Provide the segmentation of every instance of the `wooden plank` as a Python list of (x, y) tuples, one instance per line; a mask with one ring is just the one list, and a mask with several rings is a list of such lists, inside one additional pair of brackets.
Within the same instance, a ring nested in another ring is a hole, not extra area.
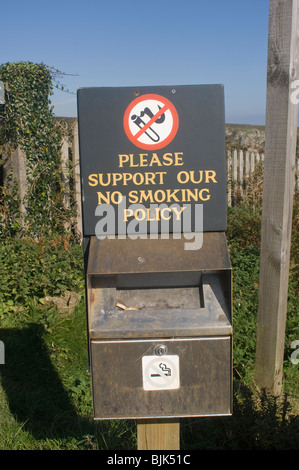
[(299, 5), (298, 0), (270, 0), (267, 81), (267, 97), (263, 200), (262, 232), (261, 249), (260, 276), (255, 375), (257, 384), (262, 388), (266, 388), (274, 395), (280, 394), (282, 387), (283, 359), (285, 334), (291, 233), (292, 211), (295, 174), (295, 157), (296, 147), (298, 106), (290, 101), (291, 82), (299, 77), (298, 72)]
[(65, 207), (69, 208), (70, 206), (70, 188), (69, 167), (69, 143), (67, 138), (63, 137), (62, 141), (61, 150), (61, 161), (62, 177), (63, 187), (64, 203)]
[(261, 155), (258, 153), (256, 153), (255, 156), (255, 166), (256, 170), (258, 168), (261, 161)]
[(245, 179), (249, 178), (250, 174), (250, 160), (249, 151), (246, 151), (245, 153), (244, 170), (244, 175)]
[(233, 151), (232, 166), (232, 179), (236, 182), (238, 178), (238, 151), (236, 150)]
[(232, 151), (228, 149), (226, 158), (227, 164), (227, 177), (226, 175), (227, 183), (227, 203), (230, 207), (231, 206), (232, 200)]
[(180, 450), (180, 423), (179, 419), (150, 419), (145, 420), (137, 420), (137, 446), (138, 450)]
[(78, 124), (77, 119), (73, 125), (73, 131), (72, 152), (72, 156), (74, 171), (74, 196), (76, 204), (77, 214), (77, 233), (82, 241), (83, 236), (82, 221), (81, 198), (81, 194), (80, 171), (79, 152), (78, 129)]
[[(63, 199), (65, 208), (69, 209), (71, 201), (70, 183), (69, 162), (69, 143), (67, 137), (63, 137), (62, 141), (61, 150), (61, 170), (62, 174), (63, 194)], [(69, 220), (64, 223), (65, 230), (69, 231), (71, 227)]]
[[(18, 146), (17, 148), (12, 150), (8, 144), (4, 149), (3, 156), (4, 154), (3, 175), (3, 184), (13, 189), (13, 185), (16, 181), (18, 184), (18, 194), (20, 201), (20, 215), (19, 219), (21, 227), (24, 227), (25, 223), (26, 209), (26, 201), (28, 186), (26, 168), (26, 155), (24, 151)], [(12, 180), (9, 179), (12, 171)]]
[(255, 170), (255, 156), (253, 152), (251, 152), (250, 157), (250, 175), (252, 176)]
[(243, 195), (243, 191), (244, 175), (244, 154), (242, 150), (240, 150), (239, 153), (238, 161), (239, 167), (238, 174), (239, 172), (239, 186), (240, 194)]

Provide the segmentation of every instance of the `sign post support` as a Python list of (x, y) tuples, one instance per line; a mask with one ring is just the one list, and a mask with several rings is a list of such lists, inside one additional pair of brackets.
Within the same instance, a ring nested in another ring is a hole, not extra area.
[(259, 296), (255, 374), (257, 384), (262, 388), (266, 388), (274, 395), (279, 395), (282, 388), (282, 379), (287, 303), (293, 198), (295, 178), (295, 160), (297, 133), (299, 60), (299, 0), (271, 0), (269, 18), (269, 49), (268, 53), (267, 94), (263, 204), (261, 235), (261, 252)]
[(151, 420), (137, 420), (137, 450), (180, 450), (180, 419), (156, 419)]

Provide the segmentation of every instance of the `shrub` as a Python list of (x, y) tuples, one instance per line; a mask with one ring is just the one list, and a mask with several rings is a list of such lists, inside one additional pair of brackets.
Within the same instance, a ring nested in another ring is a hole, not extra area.
[[(63, 202), (63, 186), (60, 166), (61, 162), (61, 144), (63, 133), (67, 131), (54, 117), (50, 104), (49, 97), (52, 93), (52, 78), (53, 70), (44, 64), (36, 64), (28, 62), (0, 64), (0, 78), (5, 84), (6, 99), (1, 121), (0, 136), (0, 152), (9, 145), (13, 148), (19, 147), (25, 152), (26, 160), (28, 189), (25, 199), (26, 212), (24, 233), (33, 237), (37, 237), (52, 233), (63, 232), (65, 222), (75, 215), (74, 208), (67, 209)], [(3, 225), (3, 220), (7, 220), (8, 211), (3, 198), (4, 190), (0, 202), (0, 214), (2, 211), (2, 236), (6, 235)], [(8, 208), (13, 211), (13, 206)]]
[(30, 240), (14, 238), (0, 242), (0, 269), (1, 273), (0, 294), (0, 302), (6, 305), (25, 305), (32, 298), (41, 298), (45, 296), (59, 296), (66, 290), (72, 290), (77, 291), (81, 289), (83, 285), (84, 274), (83, 269), (83, 254), (82, 247), (75, 243), (70, 243), (67, 236), (60, 236), (50, 239), (41, 239), (38, 243)]

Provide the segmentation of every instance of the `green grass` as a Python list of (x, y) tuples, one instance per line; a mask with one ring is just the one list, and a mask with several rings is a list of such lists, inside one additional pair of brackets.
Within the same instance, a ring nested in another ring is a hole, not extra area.
[[(94, 421), (92, 415), (91, 378), (89, 373), (85, 305), (83, 279), (83, 263), (82, 248), (61, 239), (45, 241), (38, 244), (27, 241), (11, 240), (0, 243), (1, 273), (4, 282), (0, 291), (0, 339), (5, 343), (5, 364), (0, 366), (0, 450), (106, 450), (137, 449), (136, 422), (132, 420)], [(284, 368), (284, 387), (282, 395), (276, 398), (258, 391), (254, 381), (255, 338), (258, 295), (260, 215), (246, 206), (231, 208), (228, 213), (228, 230), (227, 234), (233, 270), (234, 381), (234, 409), (232, 417), (181, 419), (181, 450), (204, 449), (236, 450), (241, 449), (299, 449), (298, 401), (299, 365), (292, 364), (290, 360), (292, 340), (299, 339), (298, 318), (298, 232), (293, 236)], [(54, 307), (41, 303), (40, 298), (46, 295), (59, 295), (66, 289), (76, 290), (81, 296), (74, 313), (63, 315)], [(21, 278), (23, 292), (19, 291), (16, 277)]]
[(96, 423), (92, 417), (91, 382), (88, 367), (88, 357), (85, 314), (85, 303), (83, 296), (73, 314), (62, 319), (55, 308), (49, 308), (32, 303), (26, 312), (13, 319), (11, 327), (1, 328), (1, 338), (5, 345), (5, 365), (1, 365), (0, 410), (1, 421), (0, 428), (0, 449), (59, 449), (64, 450), (124, 448), (134, 448), (136, 432), (132, 424), (120, 422), (110, 423), (106, 422)]

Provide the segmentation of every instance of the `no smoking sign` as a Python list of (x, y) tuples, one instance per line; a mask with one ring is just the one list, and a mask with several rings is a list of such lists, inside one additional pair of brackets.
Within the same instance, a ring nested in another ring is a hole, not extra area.
[[(188, 231), (195, 231), (195, 221), (196, 205), (203, 205), (203, 231), (208, 232), (225, 231), (227, 227), (226, 218), (226, 184), (224, 90), (222, 85), (172, 85), (170, 86), (112, 87), (100, 87), (82, 88), (78, 90), (78, 109), (83, 228), (85, 237), (96, 235), (96, 226), (99, 235), (119, 235), (124, 232), (137, 231), (149, 233), (155, 231), (171, 233), (177, 230), (186, 231), (187, 227), (183, 227), (183, 218), (187, 224), (186, 211), (179, 213), (165, 211), (162, 225), (162, 216), (160, 212), (153, 215), (149, 211), (151, 203), (166, 204), (178, 203), (182, 207), (185, 202), (189, 204), (192, 215)], [(127, 217), (131, 211), (124, 213), (120, 201), (126, 202), (129, 210), (129, 204), (142, 204), (146, 209), (146, 219), (139, 220), (135, 217), (137, 206), (132, 216)], [(110, 204), (114, 209), (115, 218), (114, 223), (101, 212), (106, 204)]]
[(142, 363), (143, 385), (144, 390), (171, 390), (180, 388), (179, 369), (179, 355), (164, 355), (160, 357), (154, 356), (142, 356)]
[(123, 122), (126, 135), (133, 144), (140, 148), (148, 150), (156, 150), (164, 147), (172, 141), (177, 132), (179, 124), (179, 118), (175, 107), (169, 100), (162, 96), (154, 94), (147, 94), (139, 97), (132, 101), (125, 111)]

